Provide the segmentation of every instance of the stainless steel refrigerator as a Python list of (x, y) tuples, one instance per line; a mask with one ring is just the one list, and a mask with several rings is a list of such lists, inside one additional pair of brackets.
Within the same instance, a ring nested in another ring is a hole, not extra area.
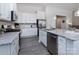
[(46, 27), (46, 20), (44, 19), (37, 19), (37, 34), (39, 37), (39, 29), (47, 28)]

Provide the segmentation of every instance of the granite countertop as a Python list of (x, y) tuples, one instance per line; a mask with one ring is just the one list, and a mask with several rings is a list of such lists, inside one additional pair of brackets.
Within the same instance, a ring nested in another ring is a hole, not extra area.
[(11, 44), (16, 37), (17, 35), (18, 37), (20, 32), (7, 32), (9, 33), (5, 33), (1, 35), (0, 36), (0, 45)]
[[(52, 30), (40, 29), (41, 30), (52, 33), (65, 38), (73, 40), (79, 40), (79, 32), (75, 32), (68, 30), (56, 29)], [(67, 32), (74, 32), (72, 33), (65, 33)], [(75, 35), (73, 34), (76, 33)]]

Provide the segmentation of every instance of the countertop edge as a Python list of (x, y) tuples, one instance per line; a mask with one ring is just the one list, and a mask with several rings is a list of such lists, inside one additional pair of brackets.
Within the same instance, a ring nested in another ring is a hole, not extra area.
[[(0, 40), (1, 44), (0, 42), (0, 46), (3, 45), (7, 45), (12, 43), (17, 35), (18, 35), (18, 37), (20, 32), (11, 32), (8, 34), (12, 34), (12, 33), (16, 34), (13, 38), (12, 36), (12, 40), (11, 38), (10, 41), (5, 42), (5, 39), (1, 40), (3, 41)], [(7, 36), (7, 33), (6, 34)], [(9, 40), (9, 39), (8, 38), (8, 40)]]
[[(69, 38), (68, 36), (61, 34), (55, 33), (53, 32), (53, 34), (55, 34), (61, 37), (63, 37), (74, 41), (79, 40), (79, 39), (74, 40), (76, 39), (74, 38)], [(55, 30), (51, 30), (41, 29), (40, 30), (47, 32), (52, 33), (52, 31), (53, 31)]]

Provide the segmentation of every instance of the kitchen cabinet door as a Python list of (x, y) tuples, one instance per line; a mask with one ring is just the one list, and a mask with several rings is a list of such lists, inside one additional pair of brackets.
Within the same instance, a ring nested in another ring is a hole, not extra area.
[(5, 3), (1, 3), (0, 6), (1, 4), (0, 14), (1, 12), (1, 18), (4, 18), (5, 16)]
[(40, 30), (39, 31), (39, 42), (42, 42), (47, 48), (47, 32)]
[(43, 38), (42, 30), (39, 30), (39, 42), (41, 42)]
[(73, 40), (67, 39), (66, 38), (67, 42), (67, 55), (73, 55)]
[(42, 32), (42, 36), (43, 40), (42, 38), (42, 42), (47, 48), (47, 32), (43, 31)]
[(10, 55), (11, 50), (10, 49), (11, 46), (8, 44), (4, 45), (1, 45), (0, 48), (0, 55)]
[(16, 12), (17, 11), (16, 7), (16, 3), (5, 3), (5, 19), (11, 21), (11, 11), (15, 11)]
[(2, 19), (6, 19), (6, 10), (7, 12), (6, 7), (6, 3), (1, 3), (0, 6), (1, 6), (0, 9), (0, 15)]
[(4, 6), (4, 12), (3, 10), (4, 14), (3, 13), (4, 17), (2, 17), (6, 19), (4, 20), (7, 20), (11, 21), (10, 17), (11, 19), (10, 12), (10, 5), (7, 3), (5, 3)]
[(73, 41), (73, 54), (75, 55), (79, 55), (79, 40), (75, 40), (77, 41)]
[(2, 19), (6, 19), (6, 16), (7, 12), (6, 14), (7, 9), (6, 11), (6, 5), (7, 7), (6, 3), (1, 3), (0, 6), (1, 6), (0, 9), (0, 15)]
[(12, 10), (15, 11), (15, 8), (16, 4), (14, 3), (0, 3), (0, 16), (2, 19), (3, 20), (7, 20), (11, 21), (11, 12)]
[(58, 37), (58, 54), (61, 55), (66, 55), (66, 39), (62, 37)]
[(27, 37), (36, 36), (37, 34), (37, 28), (26, 28), (22, 29), (22, 32), (21, 37)]
[(19, 50), (19, 36), (16, 36), (15, 40), (13, 41), (10, 48), (11, 48), (11, 55), (17, 55)]

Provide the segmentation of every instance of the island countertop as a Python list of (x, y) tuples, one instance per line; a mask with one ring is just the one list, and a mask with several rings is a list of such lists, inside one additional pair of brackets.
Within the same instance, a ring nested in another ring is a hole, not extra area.
[(16, 37), (17, 35), (18, 37), (20, 32), (7, 32), (9, 33), (5, 33), (1, 35), (0, 36), (0, 45), (11, 44)]
[[(71, 40), (79, 40), (79, 32), (70, 31), (70, 30), (63, 30), (63, 29), (52, 29), (53, 30), (39, 29), (48, 32), (58, 35), (58, 36), (61, 36), (68, 39), (71, 39)], [(71, 32), (70, 34), (69, 32)], [(68, 32), (68, 33), (67, 32)], [(76, 34), (75, 33), (76, 33)], [(74, 34), (75, 34), (75, 35)]]

